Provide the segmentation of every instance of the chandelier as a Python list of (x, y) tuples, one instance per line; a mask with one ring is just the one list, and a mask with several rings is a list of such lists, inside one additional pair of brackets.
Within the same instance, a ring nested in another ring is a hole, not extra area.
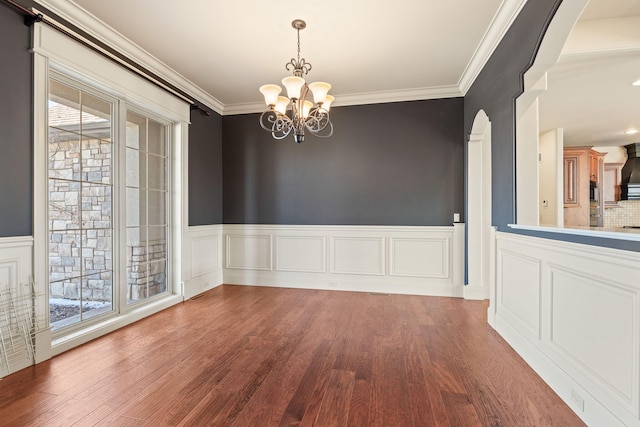
[[(300, 31), (306, 27), (305, 21), (296, 18), (291, 24), (293, 28), (297, 30), (297, 59), (293, 58), (285, 66), (287, 70), (293, 69), (293, 76), (288, 76), (281, 80), (286, 89), (288, 97), (280, 96), (282, 90), (280, 86), (273, 84), (262, 85), (259, 89), (264, 96), (268, 109), (261, 114), (260, 121), (262, 128), (270, 132), (275, 139), (284, 139), (293, 131), (294, 140), (298, 144), (304, 141), (305, 129), (318, 137), (330, 137), (334, 131), (329, 115), (329, 108), (335, 97), (327, 94), (331, 87), (330, 83), (320, 82), (306, 83), (302, 76), (308, 73), (312, 67), (304, 58), (300, 58)], [(310, 100), (310, 92), (315, 103)]]

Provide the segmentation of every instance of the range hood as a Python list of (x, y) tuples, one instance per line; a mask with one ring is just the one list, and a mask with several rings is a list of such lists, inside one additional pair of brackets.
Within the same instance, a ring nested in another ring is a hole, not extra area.
[(621, 200), (640, 200), (640, 143), (633, 143), (625, 146), (628, 156), (628, 160), (624, 165), (621, 172)]

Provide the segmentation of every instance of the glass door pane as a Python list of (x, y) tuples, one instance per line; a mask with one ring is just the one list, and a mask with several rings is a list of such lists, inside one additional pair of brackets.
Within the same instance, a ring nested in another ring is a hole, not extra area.
[(141, 114), (127, 110), (126, 119), (126, 204), (127, 245), (126, 249), (127, 275), (127, 303), (132, 304), (149, 298), (167, 291), (167, 263), (168, 209), (167, 173), (168, 161), (166, 148), (167, 144), (167, 126)]
[(113, 177), (112, 169), (113, 103), (52, 78), (49, 82), (48, 118), (49, 192), (48, 224), (49, 232), (49, 292), (50, 318), (52, 329), (57, 330), (113, 310), (113, 215), (112, 211)]

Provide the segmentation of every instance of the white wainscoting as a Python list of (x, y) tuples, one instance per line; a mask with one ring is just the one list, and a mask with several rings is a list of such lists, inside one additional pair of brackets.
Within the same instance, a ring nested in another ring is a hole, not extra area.
[(462, 296), (464, 268), (464, 247), (464, 223), (449, 227), (331, 226), (230, 225), (224, 225), (225, 257), (223, 274), (225, 283), (232, 284), (274, 286), (286, 287), (447, 296)]
[(223, 283), (222, 273), (223, 243), (222, 237), (223, 233), (223, 225), (209, 225), (207, 226), (195, 226), (189, 227), (186, 240), (183, 247), (185, 252), (184, 256), (183, 270), (184, 298), (187, 299), (213, 288), (217, 287)]
[[(44, 319), (36, 318), (36, 330), (28, 330), (28, 336), (17, 339), (15, 333), (23, 331), (23, 322), (24, 308), (21, 308), (22, 303), (27, 304), (29, 309), (33, 309), (35, 301), (33, 297), (34, 291), (32, 287), (33, 273), (33, 237), (23, 237), (0, 238), (0, 311), (0, 329), (4, 343), (0, 343), (0, 378), (34, 364), (35, 357), (27, 343), (43, 325)], [(13, 335), (13, 340), (8, 336)], [(16, 326), (17, 321), (20, 326)]]
[[(617, 426), (640, 426), (640, 258), (639, 253), (504, 233), (496, 233), (496, 299), (495, 328), (588, 425)], [(584, 401), (583, 406), (577, 403), (581, 397)]]

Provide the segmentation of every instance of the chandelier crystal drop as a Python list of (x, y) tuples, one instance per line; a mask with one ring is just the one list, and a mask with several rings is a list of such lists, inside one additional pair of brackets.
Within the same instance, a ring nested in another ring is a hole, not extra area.
[[(306, 27), (306, 23), (300, 19), (296, 19), (291, 24), (293, 28), (297, 30), (297, 58), (292, 58), (285, 66), (287, 70), (293, 71), (293, 75), (282, 78), (282, 85), (286, 88), (287, 96), (281, 96), (282, 88), (274, 84), (263, 85), (259, 89), (263, 95), (268, 109), (261, 114), (260, 121), (262, 128), (270, 132), (275, 139), (284, 139), (293, 131), (294, 140), (298, 144), (304, 141), (305, 130), (319, 137), (330, 137), (333, 133), (333, 126), (330, 120), (329, 113), (330, 106), (335, 98), (327, 93), (331, 88), (331, 84), (324, 82), (315, 82), (307, 84), (303, 77), (313, 68), (305, 59), (300, 57), (300, 31)], [(311, 94), (313, 98), (311, 102)]]

